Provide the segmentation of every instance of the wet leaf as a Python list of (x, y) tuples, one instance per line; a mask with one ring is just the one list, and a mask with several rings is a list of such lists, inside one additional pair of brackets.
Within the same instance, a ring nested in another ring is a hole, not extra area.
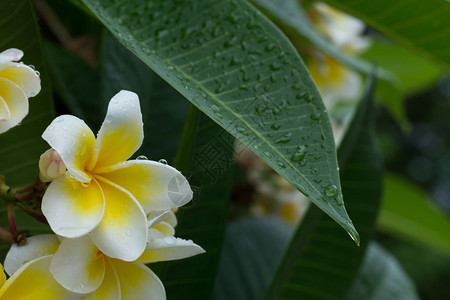
[[(297, 52), (282, 33), (257, 10), (245, 1), (142, 1), (84, 0), (84, 2), (119, 40), (202, 111), (230, 133), (242, 141), (279, 173), (299, 189), (357, 239), (357, 234), (343, 206), (333, 137), (329, 120), (319, 94)], [(295, 161), (290, 158), (302, 147), (309, 149), (303, 160)], [(331, 186), (337, 187), (336, 196), (328, 196), (324, 191)]]
[(348, 211), (353, 217), (355, 225), (359, 230), (361, 238), (361, 247), (355, 247), (345, 236), (338, 226), (333, 222), (321, 211), (314, 206), (310, 207), (296, 231), (266, 294), (266, 299), (343, 299), (356, 275), (374, 231), (376, 219), (381, 199), (382, 181), (382, 163), (375, 140), (373, 92), (374, 88), (372, 81), (367, 92), (354, 117), (338, 151), (338, 156), (341, 167), (341, 178)]

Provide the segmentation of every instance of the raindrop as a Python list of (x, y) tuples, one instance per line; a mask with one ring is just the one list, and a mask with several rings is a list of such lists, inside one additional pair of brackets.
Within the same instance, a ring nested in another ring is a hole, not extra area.
[(343, 205), (343, 201), (342, 201), (341, 197), (335, 197), (334, 199), (336, 203), (338, 206), (342, 206)]
[(270, 65), (270, 69), (274, 71), (279, 70), (281, 68), (279, 64), (275, 62)]
[(248, 133), (246, 129), (242, 127), (237, 127), (237, 131), (241, 134), (244, 135), (248, 135)]
[(166, 160), (165, 159), (161, 159), (160, 158), (159, 163), (166, 165), (168, 164)]
[(175, 237), (171, 236), (167, 236), (166, 238), (165, 236), (165, 240), (167, 244), (168, 245), (173, 245), (177, 242), (176, 241)]
[(321, 117), (321, 115), (317, 113), (313, 113), (315, 114), (311, 114), (310, 118), (313, 120), (319, 120)]
[(257, 114), (261, 114), (265, 112), (267, 108), (266, 106), (262, 104), (258, 104), (255, 108), (255, 111)]
[(275, 130), (278, 130), (281, 126), (277, 123), (275, 123), (271, 125), (271, 128)]
[(292, 133), (287, 133), (283, 135), (274, 141), (276, 142), (274, 143), (286, 143), (290, 141), (291, 139)]
[(148, 160), (148, 158), (147, 157), (143, 155), (139, 155), (136, 159), (137, 160)]
[(291, 89), (297, 90), (301, 90), (301, 84), (297, 83), (295, 85), (294, 83), (291, 87), (293, 88)]
[(291, 161), (296, 162), (296, 161), (300, 161), (305, 158), (306, 152), (306, 148), (303, 146), (299, 146), (298, 148), (297, 146), (297, 150), (291, 157)]
[(232, 37), (227, 41), (224, 43), (224, 47), (227, 48), (228, 48), (234, 45), (238, 40), (239, 39), (235, 36)]
[(280, 168), (284, 168), (287, 166), (281, 161), (277, 161), (278, 166), (282, 167)]
[(272, 153), (265, 151), (263, 154), (269, 158), (273, 157)]
[(338, 190), (336, 186), (334, 185), (330, 185), (325, 188), (325, 194), (330, 197), (332, 197), (336, 195)]
[(265, 51), (267, 52), (271, 52), (276, 46), (276, 44), (275, 43), (271, 43), (267, 45), (266, 44)]
[(127, 227), (125, 231), (125, 233), (127, 236), (131, 236), (132, 235), (132, 231), (131, 228)]

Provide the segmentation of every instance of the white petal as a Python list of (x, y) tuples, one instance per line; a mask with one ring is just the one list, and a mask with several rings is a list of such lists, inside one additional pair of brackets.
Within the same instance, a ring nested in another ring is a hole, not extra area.
[(146, 249), (143, 254), (138, 260), (146, 263), (153, 262), (173, 260), (184, 258), (192, 256), (203, 253), (206, 251), (201, 247), (197, 245), (190, 240), (186, 240), (178, 238), (171, 236), (167, 236), (159, 239), (155, 239), (148, 243)]
[(151, 227), (163, 221), (169, 214), (169, 212), (172, 210), (168, 210), (164, 211), (153, 211), (149, 214), (148, 219), (148, 227)]
[(192, 192), (188, 182), (184, 176), (176, 169), (167, 165), (158, 162), (146, 160), (132, 160), (99, 170), (95, 170), (102, 175), (101, 176), (106, 178), (127, 190), (136, 198), (143, 207), (146, 213), (155, 210), (165, 210), (184, 205), (192, 199)]
[(53, 120), (53, 121), (47, 128), (42, 135), (43, 139), (47, 141), (50, 146), (58, 152), (71, 175), (73, 177), (79, 181), (85, 183), (90, 182), (91, 176), (85, 172), (85, 168), (88, 162), (92, 157), (95, 138), (92, 132), (84, 122), (76, 117), (69, 115), (62, 115)]
[(7, 62), (15, 61), (19, 61), (23, 56), (23, 51), (20, 50), (15, 48), (10, 48), (0, 53), (0, 64), (3, 64)]
[(126, 160), (132, 156), (141, 145), (144, 138), (142, 116), (138, 96), (132, 92), (122, 90), (111, 99), (105, 119), (97, 136), (94, 151), (95, 153), (93, 159), (88, 167), (88, 170), (113, 165)]
[(100, 300), (104, 299), (111, 300), (120, 300), (121, 298), (120, 283), (115, 269), (112, 265), (111, 260), (105, 257), (105, 275), (103, 280), (99, 288), (93, 292), (82, 297), (81, 300)]
[(175, 213), (171, 210), (168, 215), (166, 219), (165, 218), (165, 222), (169, 223), (174, 229), (176, 227), (178, 222)]
[(4, 78), (0, 78), (0, 96), (8, 107), (10, 116), (9, 119), (0, 121), (0, 134), (19, 124), (25, 117), (28, 113), (29, 108), (28, 104), (28, 100), (23, 90), (19, 86), (12, 82)]
[(94, 179), (90, 184), (84, 185), (72, 178), (66, 172), (66, 175), (58, 177), (51, 182), (43, 197), (42, 204), (42, 211), (54, 232), (59, 235), (70, 238), (80, 237), (94, 229), (101, 222), (104, 212), (104, 198), (99, 185)]
[(8, 279), (0, 290), (0, 299), (11, 300), (33, 300), (42, 299), (65, 300), (73, 300), (80, 299), (80, 295), (70, 292), (57, 283), (49, 270), (49, 266), (53, 255), (47, 255), (28, 262), (23, 265)]
[(50, 265), (50, 270), (57, 282), (70, 291), (78, 293), (90, 293), (94, 291), (100, 286), (105, 274), (105, 260), (103, 255), (97, 248), (88, 236), (74, 239), (64, 239), (54, 255)]
[(40, 78), (34, 70), (30, 67), (26, 65), (19, 63), (11, 63), (13, 62), (2, 65), (0, 69), (0, 78), (4, 78), (9, 80), (13, 82), (19, 86), (25, 93), (27, 97), (33, 97), (38, 94), (41, 88)]
[(114, 268), (115, 268), (119, 278), (121, 290), (122, 299), (155, 299), (162, 300), (166, 299), (164, 287), (159, 279), (148, 267), (141, 263), (135, 262), (125, 262), (118, 260), (112, 260)]
[(13, 244), (9, 250), (6, 256), (4, 264), (5, 271), (6, 271), (10, 277), (14, 273), (25, 263), (34, 259), (47, 255), (54, 254), (60, 243), (56, 235), (52, 234), (43, 234), (39, 235), (33, 236), (27, 238), (26, 244), (22, 246), (18, 246), (17, 244)]
[(153, 228), (159, 231), (164, 235), (162, 236), (173, 236), (175, 233), (175, 231), (173, 227), (168, 223), (164, 222), (159, 222), (161, 223), (156, 224), (151, 228)]
[(103, 219), (100, 223), (90, 234), (94, 242), (101, 251), (106, 255), (113, 258), (118, 258), (127, 261), (132, 261), (137, 259), (145, 249), (148, 229), (146, 216), (141, 206), (131, 194), (125, 190), (111, 183), (101, 182), (105, 179), (98, 178), (105, 198), (105, 211)]
[(8, 106), (5, 100), (0, 96), (0, 122), (9, 120), (11, 118), (11, 114)]

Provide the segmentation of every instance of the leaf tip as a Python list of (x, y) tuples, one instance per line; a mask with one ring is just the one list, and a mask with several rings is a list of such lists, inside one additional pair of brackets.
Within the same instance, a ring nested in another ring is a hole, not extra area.
[(359, 234), (354, 227), (351, 221), (347, 223), (349, 224), (347, 231), (350, 236), (355, 243), (356, 243), (359, 248), (360, 244), (360, 238)]

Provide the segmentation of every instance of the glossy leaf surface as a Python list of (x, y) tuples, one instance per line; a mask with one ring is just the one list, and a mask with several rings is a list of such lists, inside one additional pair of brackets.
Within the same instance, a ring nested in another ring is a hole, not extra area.
[(257, 10), (245, 1), (142, 1), (84, 0), (85, 3), (120, 41), (208, 116), (233, 135), (240, 139), (279, 173), (299, 189), (357, 239), (357, 234), (345, 210), (340, 187), (334, 143), (330, 123), (319, 94), (297, 52), (278, 28), (269, 21)]
[(357, 247), (346, 239), (339, 227), (314, 206), (311, 206), (296, 231), (267, 292), (266, 299), (342, 299), (352, 283), (373, 233), (381, 195), (382, 171), (381, 158), (375, 142), (373, 98), (374, 87), (372, 82), (341, 144), (338, 153), (341, 168), (341, 177), (348, 210), (354, 217), (355, 225), (360, 228), (361, 240), (361, 246)]

